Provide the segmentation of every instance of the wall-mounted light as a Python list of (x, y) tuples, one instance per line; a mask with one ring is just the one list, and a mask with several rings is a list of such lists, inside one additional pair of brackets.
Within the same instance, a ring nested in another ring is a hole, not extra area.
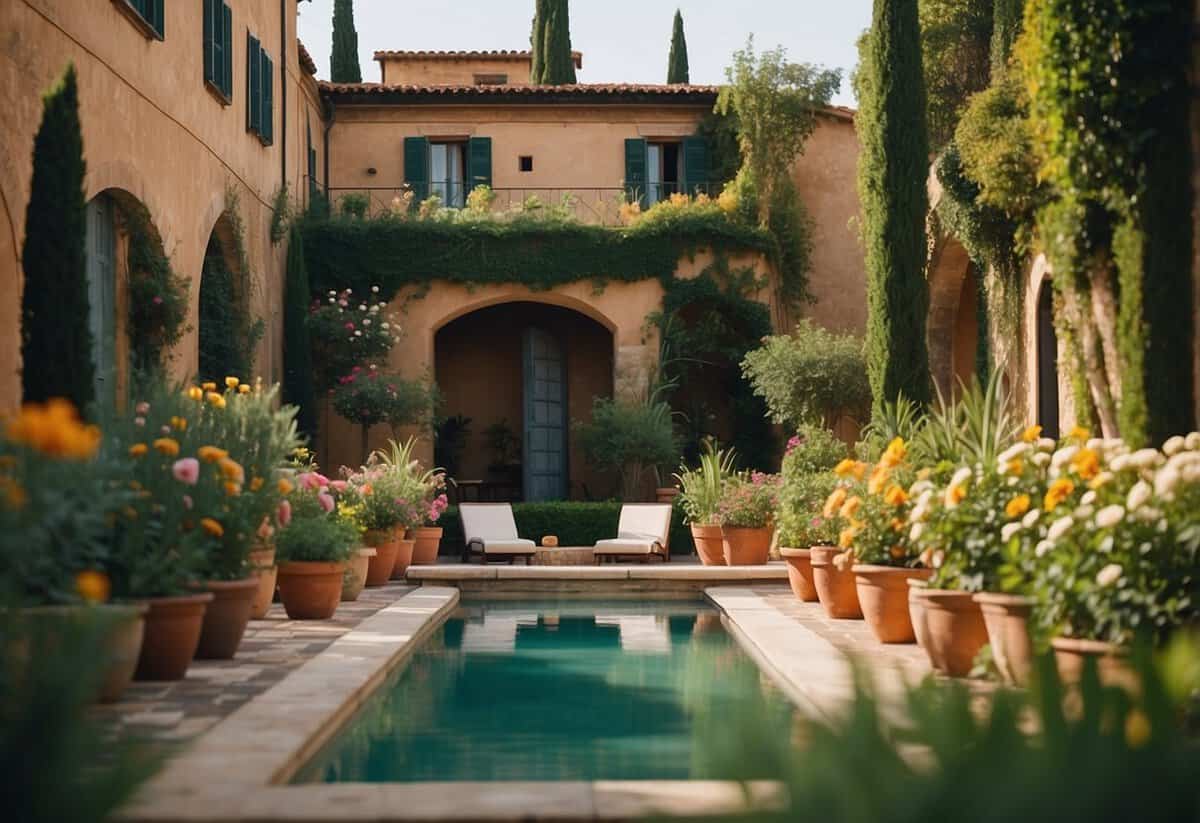
[(373, 176), (377, 174), (377, 169), (374, 167), (368, 167), (366, 171), (369, 176)]

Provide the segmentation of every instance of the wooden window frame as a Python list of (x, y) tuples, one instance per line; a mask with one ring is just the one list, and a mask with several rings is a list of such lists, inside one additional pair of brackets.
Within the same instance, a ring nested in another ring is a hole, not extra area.
[(143, 35), (148, 40), (156, 40), (161, 42), (165, 40), (165, 32), (161, 32), (145, 17), (141, 11), (134, 6), (132, 0), (111, 0), (117, 8)]

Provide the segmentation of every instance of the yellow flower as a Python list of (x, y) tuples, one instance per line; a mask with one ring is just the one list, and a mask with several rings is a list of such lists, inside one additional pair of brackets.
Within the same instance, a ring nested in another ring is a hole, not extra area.
[(1061, 478), (1053, 482), (1047, 492), (1044, 498), (1044, 507), (1047, 512), (1051, 512), (1064, 500), (1074, 492), (1075, 488), (1075, 484), (1070, 480), (1066, 478)]
[(226, 401), (223, 395), (216, 392), (209, 392), (206, 396), (208, 403), (216, 408), (221, 409), (226, 408)]
[(906, 554), (905, 549), (899, 545), (895, 545), (890, 548), (889, 553), (890, 557), (894, 560), (899, 560), (904, 558)]
[(204, 532), (213, 537), (222, 537), (224, 533), (224, 529), (220, 523), (214, 519), (209, 517), (205, 517), (200, 520), (200, 526)]
[(187, 428), (187, 421), (185, 418), (178, 416), (173, 416), (170, 420), (170, 426), (178, 431), (185, 431)]
[(906, 456), (907, 452), (906, 446), (902, 438), (898, 437), (891, 441), (880, 459), (879, 465), (889, 468), (894, 468), (902, 462)]
[(1029, 509), (1032, 502), (1030, 496), (1026, 494), (1022, 494), (1015, 497), (1008, 502), (1005, 509), (1006, 516), (1011, 520), (1024, 515)]
[(77, 592), (84, 601), (91, 604), (100, 604), (108, 601), (111, 593), (111, 584), (109, 578), (103, 572), (95, 570), (85, 570), (78, 573), (75, 579), (75, 587)]
[(232, 389), (236, 389), (239, 385), (240, 381), (237, 377), (227, 376), (224, 381), (227, 388)]
[(1082, 448), (1073, 456), (1070, 462), (1072, 467), (1081, 478), (1085, 480), (1090, 480), (1100, 473), (1100, 468), (1099, 456), (1093, 449)]
[(253, 477), (249, 485), (251, 492), (258, 492), (263, 486), (264, 482), (263, 478), (259, 477)]
[(0, 477), (0, 495), (3, 499), (5, 507), (11, 510), (18, 510), (24, 508), (28, 501), (28, 494), (18, 481), (8, 477)]
[(240, 484), (244, 481), (244, 471), (242, 466), (235, 461), (227, 457), (223, 457), (218, 461), (218, 465), (223, 477), (227, 480)]
[(139, 458), (148, 453), (149, 447), (144, 443), (136, 443), (131, 446), (128, 451), (129, 456), (136, 458)]
[(838, 547), (845, 549), (849, 549), (858, 533), (858, 529), (854, 526), (850, 526), (841, 530), (839, 536)]
[(197, 451), (197, 456), (202, 460), (209, 463), (215, 463), (226, 458), (228, 454), (225, 450), (212, 446), (207, 445), (200, 447)]
[(191, 399), (197, 401), (202, 401), (204, 397), (204, 392), (202, 388), (195, 386), (191, 386), (187, 391), (187, 396)]
[(84, 424), (79, 418), (74, 407), (69, 401), (59, 398), (52, 398), (44, 404), (27, 404), (22, 407), (19, 414), (7, 423), (6, 432), (10, 440), (52, 458), (86, 460), (94, 456), (100, 444), (100, 431), (96, 426)]
[(958, 505), (966, 497), (967, 493), (965, 486), (960, 484), (948, 488), (945, 494), (944, 503), (948, 508), (952, 508)]
[(893, 531), (897, 531), (898, 532), (903, 531), (906, 526), (907, 525), (905, 521), (899, 518), (892, 518), (890, 525)]
[(1124, 730), (1126, 742), (1132, 748), (1142, 748), (1152, 735), (1152, 727), (1149, 720), (1144, 712), (1135, 708), (1127, 715)]
[(230, 481), (226, 481), (223, 485), (224, 491), (227, 496), (231, 497), (239, 495), (241, 492), (241, 486), (237, 483)]
[(238, 394), (249, 394), (251, 390), (250, 384), (242, 384), (238, 386)]
[(868, 482), (868, 493), (875, 495), (880, 494), (883, 490), (890, 476), (890, 470), (883, 465), (879, 465), (874, 469)]
[(178, 442), (171, 438), (164, 437), (154, 441), (153, 445), (156, 451), (165, 456), (170, 457), (174, 457), (178, 455), (180, 450), (180, 446)]
[(908, 501), (909, 497), (905, 490), (897, 484), (892, 484), (885, 493), (884, 499), (887, 504), (893, 506), (898, 506), (902, 505)]
[(839, 516), (848, 520), (852, 520), (860, 508), (862, 501), (860, 497), (856, 496), (851, 496), (844, 502), (839, 511)]
[(203, 382), (202, 385), (202, 389), (206, 392), (212, 392), (216, 391), (217, 386), (215, 382)]
[(1021, 440), (1026, 443), (1032, 443), (1038, 440), (1043, 430), (1042, 426), (1038, 425), (1031, 425), (1024, 430), (1021, 436)]
[(1075, 425), (1067, 435), (1067, 439), (1081, 442), (1085, 442), (1090, 438), (1090, 434), (1089, 430), (1081, 426)]
[(848, 458), (843, 460), (834, 468), (834, 473), (839, 477), (845, 478), (852, 477), (856, 480), (861, 480), (865, 474), (867, 466), (862, 462)]
[(848, 493), (844, 487), (838, 487), (828, 497), (823, 509), (823, 516), (827, 519), (834, 517), (837, 512), (845, 501)]
[(1013, 458), (1012, 460), (1008, 461), (1002, 473), (1012, 475), (1018, 475), (1022, 473), (1024, 468), (1024, 462), (1019, 458)]
[(277, 483), (277, 487), (280, 494), (286, 496), (292, 492), (294, 488), (293, 484), (286, 478), (280, 478)]

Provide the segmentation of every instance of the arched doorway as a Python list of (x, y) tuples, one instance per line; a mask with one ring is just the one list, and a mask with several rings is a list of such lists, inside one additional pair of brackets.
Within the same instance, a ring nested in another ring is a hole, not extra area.
[(98, 194), (88, 203), (86, 222), (87, 235), (85, 248), (89, 306), (89, 327), (91, 334), (96, 387), (95, 395), (98, 400), (111, 399), (115, 396), (117, 375), (116, 344), (118, 338), (116, 304), (117, 278), (117, 208), (113, 197), (108, 192)]
[(434, 341), (435, 379), (443, 398), (443, 424), (439, 427), (435, 461), (459, 482), (464, 499), (545, 500), (595, 494), (601, 481), (578, 454), (571, 429), (572, 421), (589, 419), (594, 398), (613, 394), (613, 332), (588, 316), (571, 309), (529, 301), (518, 301), (484, 307), (456, 318), (436, 331)]
[(948, 399), (956, 395), (961, 384), (969, 384), (977, 372), (977, 354), (980, 331), (978, 321), (978, 273), (965, 248), (953, 237), (945, 237), (939, 244), (931, 260), (928, 279), (930, 300), (927, 322), (927, 342), (930, 370), (936, 388)]
[(221, 381), (227, 376), (235, 376), (247, 381), (253, 377), (255, 349), (263, 333), (263, 321), (251, 319), (249, 306), (251, 282), (237, 251), (237, 241), (232, 218), (227, 213), (220, 216), (213, 228), (206, 248), (200, 283), (197, 330), (198, 338), (198, 377), (202, 380)]
[(1044, 280), (1039, 288), (1036, 319), (1037, 351), (1037, 422), (1042, 426), (1044, 436), (1056, 438), (1060, 436), (1058, 354), (1058, 342), (1054, 322), (1053, 287), (1049, 280)]

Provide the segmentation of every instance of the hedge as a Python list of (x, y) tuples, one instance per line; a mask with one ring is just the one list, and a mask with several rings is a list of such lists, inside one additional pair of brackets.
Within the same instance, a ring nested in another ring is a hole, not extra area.
[[(513, 511), (519, 535), (540, 544), (542, 537), (552, 534), (558, 536), (560, 546), (593, 546), (598, 540), (616, 537), (621, 505), (618, 501), (595, 502), (564, 501), (560, 502), (514, 503)], [(444, 556), (456, 556), (462, 553), (464, 537), (461, 521), (457, 507), (451, 506), (442, 516), (439, 523), (444, 529), (440, 553)], [(683, 521), (683, 512), (677, 505), (673, 510), (670, 535), (670, 549), (672, 555), (686, 555), (695, 552), (689, 528)]]

